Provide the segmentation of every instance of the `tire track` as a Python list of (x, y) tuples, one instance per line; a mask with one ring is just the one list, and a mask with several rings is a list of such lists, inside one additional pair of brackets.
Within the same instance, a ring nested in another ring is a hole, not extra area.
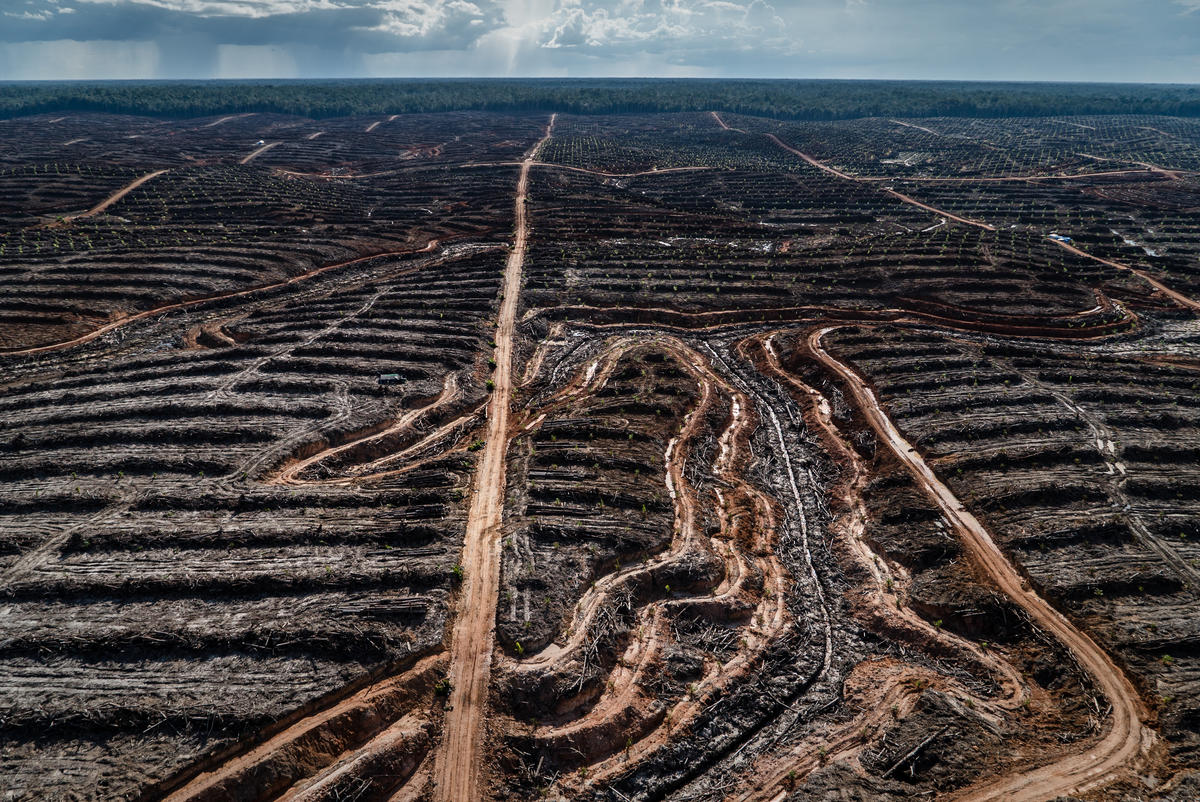
[(482, 724), (491, 666), (500, 563), (499, 546), (504, 497), (514, 331), (528, 237), (527, 198), (529, 173), (539, 150), (550, 138), (557, 115), (552, 115), (542, 139), (533, 147), (522, 164), (516, 190), (514, 242), (505, 270), (502, 300), (496, 335), (494, 385), (488, 412), (488, 427), (484, 451), (475, 477), (465, 536), (462, 563), (465, 579), (450, 645), (450, 673), (451, 691), (442, 739), (434, 764), (435, 799), (449, 802), (479, 799), (479, 777)]
[(1082, 752), (1070, 754), (1051, 763), (988, 781), (953, 796), (959, 802), (981, 802), (1000, 799), (1009, 802), (1037, 802), (1078, 793), (1110, 782), (1138, 761), (1153, 743), (1153, 733), (1142, 723), (1148, 714), (1132, 684), (1110, 657), (1086, 634), (1034, 592), (1001, 551), (983, 525), (961, 503), (899, 431), (861, 376), (823, 349), (821, 337), (836, 327), (825, 327), (814, 332), (807, 341), (814, 358), (843, 379), (870, 425), (940, 508), (947, 521), (953, 526), (974, 563), (1042, 628), (1062, 643), (1074, 656), (1112, 705), (1111, 722), (1105, 735)]

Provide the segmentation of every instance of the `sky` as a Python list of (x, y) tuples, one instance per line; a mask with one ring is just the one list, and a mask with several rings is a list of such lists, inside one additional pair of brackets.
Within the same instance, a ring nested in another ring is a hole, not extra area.
[(1169, 82), (1200, 83), (1200, 0), (0, 0), (0, 80), (55, 79), (157, 79), (371, 77), (597, 77), (601, 76), (843, 78)]

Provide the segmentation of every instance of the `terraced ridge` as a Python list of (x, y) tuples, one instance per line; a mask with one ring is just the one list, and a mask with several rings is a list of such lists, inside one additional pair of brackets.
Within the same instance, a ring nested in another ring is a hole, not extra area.
[(1195, 120), (1123, 115), (1051, 119), (1039, 118), (980, 119), (940, 118), (905, 120), (880, 119), (831, 122), (780, 122), (723, 113), (726, 124), (753, 133), (774, 133), (799, 149), (852, 174), (869, 178), (992, 178), (1000, 176), (1072, 175), (1113, 168), (1142, 166), (1142, 162), (1173, 170), (1200, 169), (1200, 156), (1195, 143), (1198, 132)]
[[(511, 229), (510, 167), (460, 167), (466, 161), (492, 161), (529, 147), (524, 135), (537, 131), (527, 119), (469, 115), (429, 116), (392, 126), (395, 139), (409, 139), (462, 126), (444, 159), (404, 159), (396, 155), (358, 149), (339, 137), (333, 121), (325, 139), (307, 140), (302, 122), (260, 114), (233, 118), (215, 126), (177, 122), (148, 124), (133, 118), (104, 118), (90, 144), (129, 151), (118, 161), (108, 160), (108, 151), (48, 144), (62, 137), (60, 126), (6, 120), (5, 135), (28, 140), (20, 154), (0, 151), (0, 184), (8, 188), (0, 214), (0, 349), (13, 350), (68, 341), (127, 315), (177, 302), (269, 285), (365, 256), (416, 250), (433, 241), (450, 242), (464, 237), (501, 242)], [(322, 150), (326, 169), (304, 172), (305, 162), (269, 164), (267, 155), (283, 159), (295, 141)], [(281, 143), (248, 165), (237, 163), (259, 138)], [(138, 176), (157, 174), (106, 206), (102, 202)], [(348, 146), (344, 162), (330, 152)], [(375, 162), (356, 163), (371, 152)], [(347, 177), (368, 172), (368, 179)]]

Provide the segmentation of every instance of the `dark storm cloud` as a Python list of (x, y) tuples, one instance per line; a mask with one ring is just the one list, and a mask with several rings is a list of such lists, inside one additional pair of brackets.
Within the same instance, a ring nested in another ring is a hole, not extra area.
[[(0, 0), (0, 58), (0, 71), (20, 69), (22, 77), (55, 77), (59, 61), (102, 66), (100, 42), (139, 42), (157, 50), (144, 77), (209, 77), (223, 52), (227, 69), (230, 45), (282, 55), (269, 63), (296, 74), (497, 75), (581, 75), (676, 74), (787, 77), (848, 77), (1195, 82), (1200, 79), (1200, 0)], [(248, 58), (231, 69), (244, 72), (264, 62)], [(91, 58), (70, 59), (71, 48)]]
[(370, 53), (400, 50), (461, 49), (472, 45), (482, 34), (502, 24), (503, 16), (492, 0), (469, 2), (388, 2), (357, 4), (345, 3), (257, 2), (138, 2), (134, 0), (113, 0), (109, 2), (74, 2), (69, 6), (47, 0), (23, 3), (0, 17), (0, 41), (16, 42), (70, 40), (79, 41), (112, 40), (152, 41), (182, 36), (194, 41), (233, 45), (309, 45), (338, 48), (351, 48)]

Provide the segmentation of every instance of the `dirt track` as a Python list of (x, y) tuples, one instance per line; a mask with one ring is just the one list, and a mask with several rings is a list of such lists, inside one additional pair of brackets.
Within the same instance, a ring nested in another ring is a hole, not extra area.
[[(916, 200), (908, 196), (891, 189), (884, 189), (886, 193), (908, 204), (918, 207), (963, 224), (974, 226), (989, 231), (995, 231), (994, 227), (986, 223), (958, 216)], [(825, 164), (787, 144), (773, 134), (766, 135), (778, 146), (799, 157), (811, 165), (826, 172), (846, 180), (862, 183), (871, 183), (861, 177), (849, 174)]]
[(162, 174), (166, 173), (169, 169), (161, 169), (142, 176), (119, 190), (86, 212), (67, 219), (77, 219), (90, 217), (99, 214), (120, 200), (126, 195), (143, 184)]
[(720, 127), (725, 130), (743, 133), (748, 133), (742, 129), (735, 128), (728, 126), (716, 111), (712, 111), (710, 114)]
[(260, 147), (243, 158), (239, 162), (239, 164), (243, 165), (247, 164), (258, 156), (280, 144), (279, 142), (271, 142)]
[(508, 419), (512, 382), (511, 373), (514, 330), (528, 236), (526, 201), (529, 171), (540, 148), (550, 138), (555, 119), (552, 115), (543, 138), (532, 148), (522, 165), (516, 191), (514, 241), (505, 269), (503, 294), (496, 335), (494, 386), (488, 412), (488, 427), (484, 451), (477, 467), (465, 536), (462, 564), (464, 579), (450, 646), (450, 681), (452, 685), (442, 741), (438, 749), (434, 770), (435, 798), (447, 802), (478, 799), (481, 731), (491, 665), (500, 564), (499, 541), (505, 491), (505, 462), (508, 443)]
[(1030, 589), (975, 516), (967, 510), (896, 428), (860, 375), (825, 351), (819, 339), (832, 328), (821, 329), (809, 336), (809, 346), (814, 356), (846, 382), (856, 401), (873, 428), (935, 502), (959, 536), (972, 559), (1005, 594), (1024, 609), (1036, 623), (1068, 648), (1113, 706), (1107, 733), (1083, 752), (1068, 754), (1059, 760), (970, 788), (957, 796), (958, 800), (1000, 800), (1033, 802), (1072, 794), (1111, 781), (1115, 776), (1129, 770), (1152, 743), (1152, 734), (1141, 724), (1146, 713), (1137, 692), (1122, 671), (1095, 642)]
[(1171, 289), (1142, 271), (1117, 262), (1101, 258), (1080, 249), (1068, 243), (1057, 240), (1052, 240), (1059, 246), (1072, 253), (1133, 274), (1145, 281), (1178, 303), (1195, 311), (1200, 311), (1200, 302), (1195, 301)]
[(17, 350), (0, 351), (0, 355), (9, 356), (29, 355), (69, 348), (87, 343), (121, 327), (149, 317), (217, 300), (239, 297), (287, 286), (310, 278), (325, 272), (377, 258), (406, 255), (434, 251), (440, 243), (435, 239), (418, 249), (378, 253), (316, 268), (283, 281), (236, 291), (231, 291), (156, 307), (112, 321), (88, 333), (67, 341)]

